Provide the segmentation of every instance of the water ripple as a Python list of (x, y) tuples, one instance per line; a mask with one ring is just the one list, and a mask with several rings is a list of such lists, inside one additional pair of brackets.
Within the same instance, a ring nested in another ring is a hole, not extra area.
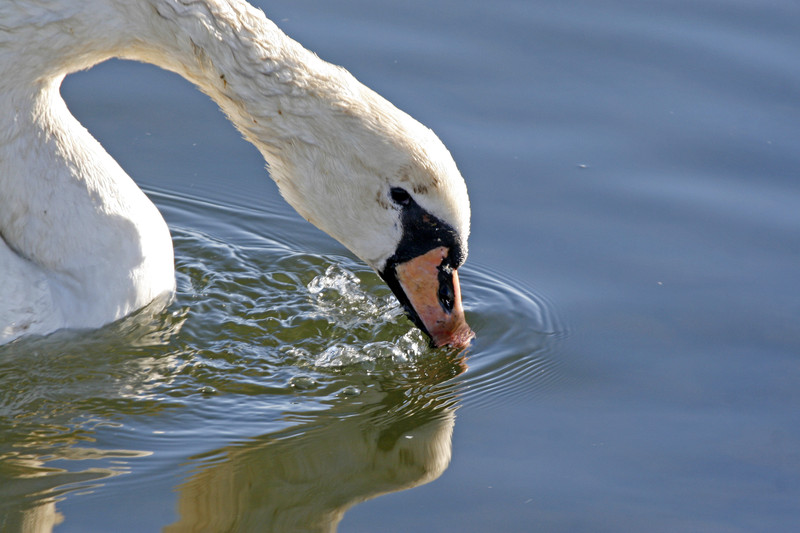
[(488, 407), (504, 403), (520, 401), (532, 395), (544, 393), (564, 380), (558, 349), (559, 343), (566, 331), (552, 303), (528, 288), (521, 282), (483, 266), (474, 264), (465, 266), (462, 276), (462, 287), (466, 294), (465, 307), (467, 318), (477, 333), (469, 358), (469, 371), (459, 378), (464, 388), (462, 395), (464, 404)]
[[(462, 279), (467, 319), (477, 334), (476, 342), (464, 352), (430, 348), (427, 338), (406, 319), (401, 308), (381, 279), (359, 261), (339, 255), (309, 255), (283, 246), (243, 247), (188, 229), (174, 228), (178, 289), (174, 301), (162, 312), (157, 306), (95, 333), (61, 332), (53, 336), (16, 343), (3, 348), (3, 364), (13, 389), (29, 383), (21, 396), (8, 396), (1, 407), (27, 407), (58, 395), (59, 383), (82, 382), (82, 389), (63, 388), (65, 396), (79, 395), (81, 404), (126, 401), (130, 412), (153, 408), (148, 401), (169, 405), (194, 395), (303, 396), (312, 404), (343, 395), (357, 396), (364, 387), (361, 376), (384, 383), (402, 381), (413, 390), (433, 387), (444, 394), (458, 394), (460, 402), (489, 406), (545, 391), (562, 379), (556, 347), (563, 332), (552, 305), (520, 283), (477, 264), (463, 268)], [(48, 361), (43, 367), (14, 367), (14, 353), (27, 357), (32, 351)], [(113, 383), (97, 384), (98, 376), (117, 376)], [(261, 398), (261, 408), (276, 402)]]
[[(449, 386), (457, 386), (462, 401), (480, 405), (492, 405), (546, 390), (561, 380), (555, 347), (564, 332), (552, 305), (517, 281), (477, 264), (466, 267), (462, 273), (467, 319), (479, 335), (472, 347), (460, 355), (430, 348), (427, 339), (405, 319), (401, 307), (377, 275), (360, 263), (347, 257), (332, 255), (310, 255), (274, 247), (242, 249), (195, 232), (178, 230), (175, 235), (180, 289), (176, 306), (186, 306), (189, 319), (183, 329), (189, 334), (196, 360), (189, 370), (197, 381), (212, 380), (198, 387), (216, 391), (238, 389), (244, 381), (261, 390), (265, 387), (306, 393), (339, 383), (341, 390), (352, 390), (350, 382), (340, 376), (362, 373), (402, 374), (412, 380), (421, 366), (440, 359), (450, 369), (435, 373), (457, 378)], [(209, 366), (215, 370), (207, 374), (198, 370)]]
[[(189, 453), (201, 456), (249, 436), (293, 434), (293, 427), (309, 431), (327, 419), (341, 420), (374, 433), (381, 450), (416, 427), (441, 427), (443, 439), (452, 430), (453, 410), (460, 406), (499, 407), (549, 390), (563, 380), (557, 347), (563, 332), (552, 305), (519, 282), (474, 263), (461, 270), (467, 320), (478, 335), (473, 345), (464, 351), (431, 348), (426, 337), (412, 325), (383, 281), (362, 263), (341, 253), (311, 254), (299, 251), (309, 244), (259, 238), (248, 230), (240, 241), (235, 227), (228, 227), (224, 238), (173, 224), (178, 290), (170, 302), (157, 302), (132, 316), (97, 331), (62, 331), (46, 337), (22, 339), (0, 348), (0, 481), (24, 479), (30, 472), (42, 473), (42, 501), (70, 491), (86, 490), (103, 478), (124, 493), (127, 484), (143, 483), (147, 476), (117, 476), (133, 470), (128, 465), (148, 463), (147, 471), (174, 471)], [(276, 222), (266, 213), (241, 210), (235, 222), (254, 228)], [(216, 220), (215, 205), (203, 203), (204, 214)], [(11, 500), (21, 502), (28, 498), (23, 487)], [(180, 208), (193, 208), (193, 203), (176, 199)]]

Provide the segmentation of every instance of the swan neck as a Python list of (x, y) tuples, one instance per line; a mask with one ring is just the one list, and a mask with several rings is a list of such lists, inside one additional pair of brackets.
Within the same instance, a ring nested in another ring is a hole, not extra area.
[(119, 57), (151, 63), (181, 75), (214, 100), (246, 139), (255, 145), (269, 162), (284, 156), (287, 146), (299, 142), (314, 143), (314, 130), (308, 117), (318, 116), (322, 103), (342, 95), (326, 80), (338, 78), (343, 71), (323, 61), (287, 36), (259, 10), (240, 0), (201, 0), (193, 2), (183, 2), (172, 0), (151, 0), (150, 8), (159, 16), (142, 18), (143, 27), (116, 53)]
[(326, 83), (316, 83), (314, 79), (338, 77), (340, 70), (322, 61), (287, 36), (258, 9), (241, 0), (196, 0), (189, 2), (178, 0), (84, 0), (80, 2), (56, 0), (42, 3), (18, 2), (0, 2), (0, 19), (10, 27), (0, 26), (0, 58), (5, 70), (13, 74), (13, 80), (0, 80), (0, 86), (6, 94), (17, 91), (22, 95), (29, 94), (31, 85), (59, 85), (64, 76), (114, 57), (149, 63), (174, 72), (189, 80), (216, 102), (248, 139), (264, 151), (264, 139), (288, 137), (299, 125), (268, 124), (275, 117), (310, 115), (308, 101), (323, 99)]

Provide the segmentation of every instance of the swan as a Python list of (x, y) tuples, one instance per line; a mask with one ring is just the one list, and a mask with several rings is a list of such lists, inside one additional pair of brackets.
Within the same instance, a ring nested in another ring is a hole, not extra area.
[(176, 290), (171, 233), (158, 210), (117, 163), (70, 113), (58, 90), (65, 76), (113, 57), (150, 63), (181, 75), (214, 100), (240, 133), (260, 151), (283, 198), (304, 218), (339, 241), (384, 278), (414, 324), (427, 334), (434, 346), (466, 347), (474, 335), (465, 321), (457, 270), (467, 258), (470, 208), (466, 185), (451, 155), (434, 133), (360, 83), (347, 70), (323, 61), (282, 32), (264, 13), (242, 0), (3, 0), (0, 4), (0, 344), (28, 335), (44, 335), (63, 328), (97, 328), (123, 317)]

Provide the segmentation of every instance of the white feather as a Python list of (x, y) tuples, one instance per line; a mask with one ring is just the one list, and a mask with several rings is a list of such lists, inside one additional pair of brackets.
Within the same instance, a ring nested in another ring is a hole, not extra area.
[(389, 187), (406, 186), (418, 203), (457, 230), (465, 252), (469, 228), (469, 204), (466, 187), (448, 151), (432, 132), (353, 78), (345, 69), (324, 62), (282, 33), (262, 12), (239, 0), (145, 0), (134, 2), (127, 0), (5, 0), (0, 3), (0, 344), (26, 334), (45, 334), (64, 327), (91, 329), (121, 318), (175, 288), (170, 232), (156, 208), (118, 165), (68, 111), (58, 91), (64, 76), (115, 56), (147, 62), (181, 74), (213, 99), (248, 140), (262, 152), (285, 199), (304, 217), (334, 237), (377, 270), (393, 253), (401, 236), (397, 212), (387, 200)]

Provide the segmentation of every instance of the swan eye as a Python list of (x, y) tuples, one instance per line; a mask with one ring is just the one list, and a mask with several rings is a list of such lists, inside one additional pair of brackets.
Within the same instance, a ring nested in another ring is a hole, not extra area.
[(390, 188), (390, 196), (393, 202), (397, 204), (402, 206), (406, 206), (410, 204), (411, 200), (411, 196), (405, 189), (397, 187)]

